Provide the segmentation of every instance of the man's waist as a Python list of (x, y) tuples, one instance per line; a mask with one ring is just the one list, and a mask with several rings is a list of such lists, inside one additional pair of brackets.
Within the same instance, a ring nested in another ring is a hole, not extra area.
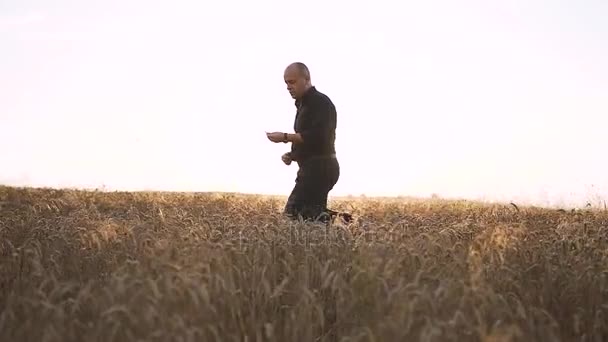
[(336, 158), (336, 153), (328, 153), (324, 154), (312, 154), (308, 155), (305, 157), (306, 159), (315, 158)]
[(291, 149), (292, 154), (294, 158), (299, 159), (307, 159), (313, 157), (335, 157), (336, 152), (335, 147), (331, 145), (329, 146), (314, 146), (298, 145), (292, 144)]
[(295, 161), (299, 164), (312, 160), (323, 159), (336, 159), (337, 157), (336, 153), (328, 153), (322, 154), (317, 153), (313, 154), (308, 154), (300, 156)]

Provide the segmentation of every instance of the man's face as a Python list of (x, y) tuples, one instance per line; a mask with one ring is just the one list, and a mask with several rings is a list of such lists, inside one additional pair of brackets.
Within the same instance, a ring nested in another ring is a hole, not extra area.
[(292, 98), (297, 99), (301, 98), (305, 91), (306, 91), (307, 81), (303, 75), (295, 68), (287, 68), (284, 74), (284, 79), (287, 86), (287, 90), (288, 90)]

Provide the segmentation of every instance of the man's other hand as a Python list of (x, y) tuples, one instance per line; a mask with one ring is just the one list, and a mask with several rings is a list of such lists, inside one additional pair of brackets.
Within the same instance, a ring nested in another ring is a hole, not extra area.
[(291, 156), (289, 152), (286, 153), (282, 155), (282, 160), (286, 165), (290, 165), (292, 161)]

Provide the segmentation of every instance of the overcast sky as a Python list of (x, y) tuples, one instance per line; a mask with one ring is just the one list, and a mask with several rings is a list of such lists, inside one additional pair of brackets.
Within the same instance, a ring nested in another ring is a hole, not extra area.
[(0, 0), (0, 180), (1, 184), (138, 190), (225, 191), (289, 194), (298, 167), (281, 164), (280, 156), (289, 146), (269, 143), (264, 131), (292, 131), (295, 108), (282, 79), (285, 66), (297, 60), (309, 65), (314, 85), (333, 99), (338, 111), (337, 151), (342, 169), (341, 179), (330, 195), (430, 195), (519, 201), (543, 205), (580, 203), (601, 196), (608, 202), (608, 158), (605, 120), (608, 106), (608, 1), (578, 1), (536, 0), (494, 1), (462, 0), (347, 2), (297, 1), (132, 1)]

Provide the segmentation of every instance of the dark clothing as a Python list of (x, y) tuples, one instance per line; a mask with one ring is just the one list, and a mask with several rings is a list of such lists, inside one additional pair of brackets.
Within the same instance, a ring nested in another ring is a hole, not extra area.
[(293, 189), (285, 207), (285, 213), (294, 218), (300, 216), (305, 220), (315, 220), (328, 217), (322, 213), (330, 214), (334, 212), (327, 209), (328, 194), (337, 182), (340, 175), (340, 167), (335, 154), (335, 133), (337, 121), (336, 108), (328, 96), (311, 87), (300, 100), (296, 100), (295, 104), (297, 109), (294, 125), (294, 130), (302, 136), (304, 142), (299, 144), (292, 143), (290, 155), (292, 159), (298, 163), (299, 168)]
[(335, 132), (337, 124), (337, 116), (336, 109), (329, 97), (318, 91), (315, 87), (311, 87), (300, 100), (295, 101), (297, 111), (294, 123), (294, 131), (302, 136), (304, 142), (300, 144), (292, 143), (291, 150), (291, 159), (297, 162), (301, 162), (313, 156), (328, 155), (335, 154)]
[(300, 163), (300, 165), (295, 182), (296, 183), (287, 201), (285, 208), (285, 213), (295, 219), (300, 216), (305, 220), (319, 220), (326, 221), (330, 216), (322, 214), (330, 214), (327, 208), (328, 194), (337, 182), (340, 174), (340, 167), (338, 161), (335, 157), (312, 157)]

